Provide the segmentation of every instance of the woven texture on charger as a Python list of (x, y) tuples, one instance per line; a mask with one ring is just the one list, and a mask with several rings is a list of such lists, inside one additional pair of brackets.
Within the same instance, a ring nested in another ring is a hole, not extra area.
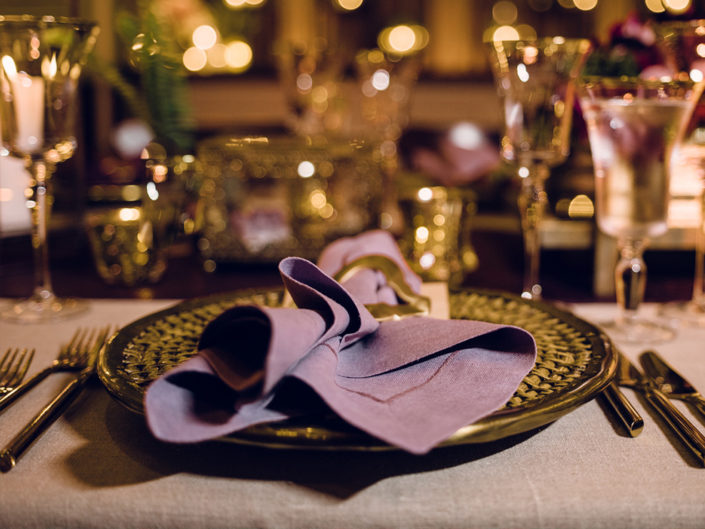
[[(538, 354), (535, 366), (525, 378), (505, 407), (515, 408), (537, 404), (543, 399), (578, 386), (590, 375), (599, 371), (606, 353), (603, 347), (593, 348), (595, 330), (581, 324), (581, 320), (573, 319), (540, 304), (532, 303), (510, 295), (477, 291), (459, 291), (450, 294), (450, 312), (452, 318), (480, 320), (522, 327), (533, 334), (538, 346)], [(187, 303), (179, 310), (151, 319), (124, 347), (119, 371), (124, 382), (141, 391), (154, 379), (196, 353), (198, 340), (206, 324), (226, 309), (238, 305), (252, 304), (275, 307), (281, 305), (283, 294), (282, 290), (262, 290), (230, 294), (199, 303)]]

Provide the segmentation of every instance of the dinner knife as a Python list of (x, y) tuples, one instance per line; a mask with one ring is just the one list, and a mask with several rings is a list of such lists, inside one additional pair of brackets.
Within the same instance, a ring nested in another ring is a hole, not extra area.
[(622, 386), (630, 387), (641, 392), (647, 401), (661, 416), (668, 425), (701, 464), (705, 466), (705, 437), (694, 426), (669, 400), (656, 386), (653, 382), (642, 374), (620, 351), (618, 357), (617, 383)]
[(656, 385), (661, 391), (669, 397), (685, 401), (690, 404), (705, 418), (705, 398), (698, 392), (696, 388), (674, 369), (657, 353), (653, 351), (646, 351), (641, 355), (640, 360), (645, 373)]

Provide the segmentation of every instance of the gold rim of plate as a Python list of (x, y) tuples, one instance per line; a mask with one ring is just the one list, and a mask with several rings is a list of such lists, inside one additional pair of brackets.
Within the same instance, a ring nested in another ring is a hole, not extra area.
[[(459, 430), (438, 447), (488, 442), (531, 431), (554, 421), (597, 395), (613, 379), (617, 362), (610, 341), (600, 329), (572, 314), (547, 303), (528, 300), (507, 293), (475, 289), (464, 289), (450, 292), (450, 315), (456, 319), (472, 319), (519, 326), (534, 334), (538, 348), (537, 362), (510, 400), (500, 409), (480, 420)], [(137, 320), (118, 331), (101, 352), (97, 369), (99, 378), (110, 394), (130, 410), (142, 414), (144, 390), (152, 380), (195, 354), (199, 337), (206, 324), (226, 309), (239, 305), (281, 306), (284, 295), (283, 289), (260, 289), (234, 292), (189, 300)], [(397, 449), (349, 425), (332, 414), (255, 426), (220, 439), (224, 441), (270, 448), (295, 449), (376, 451)]]

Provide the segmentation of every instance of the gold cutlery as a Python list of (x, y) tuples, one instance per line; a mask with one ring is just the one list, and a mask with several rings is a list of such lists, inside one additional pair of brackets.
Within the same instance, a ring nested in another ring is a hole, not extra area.
[(0, 453), (0, 471), (7, 472), (14, 468), (19, 458), (31, 444), (43, 434), (46, 430), (69, 406), (82, 390), (94, 372), (98, 354), (105, 343), (110, 333), (110, 326), (98, 331), (89, 334), (96, 337), (85, 343), (82, 353), (85, 358), (84, 367), (74, 379), (70, 381), (54, 399), (46, 406), (10, 441)]
[(51, 365), (37, 373), (23, 383), (18, 385), (0, 397), (0, 412), (6, 408), (28, 391), (51, 374), (60, 371), (77, 371), (86, 367), (86, 356), (85, 352), (89, 344), (93, 338), (93, 333), (88, 330), (78, 329), (68, 343), (62, 346), (58, 355)]
[(651, 380), (643, 375), (620, 351), (617, 374), (617, 383), (622, 386), (630, 387), (641, 392), (647, 401), (659, 414), (701, 464), (705, 466), (705, 437), (694, 426), (669, 400), (656, 386)]
[(602, 394), (604, 398), (622, 422), (630, 436), (635, 437), (639, 435), (643, 430), (644, 424), (643, 419), (619, 388), (616, 382), (612, 381), (605, 389)]
[(695, 387), (691, 384), (679, 373), (674, 369), (657, 353), (653, 351), (646, 351), (640, 356), (641, 363), (645, 373), (656, 385), (662, 392), (670, 398), (679, 399), (691, 404), (705, 419), (705, 398), (699, 393)]
[(0, 395), (10, 392), (23, 380), (35, 354), (35, 350), (22, 349), (21, 354), (19, 348), (9, 348), (0, 360)]

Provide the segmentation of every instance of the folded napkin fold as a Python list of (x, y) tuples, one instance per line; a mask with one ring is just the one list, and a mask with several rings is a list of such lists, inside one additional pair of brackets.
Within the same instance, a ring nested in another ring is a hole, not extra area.
[[(380, 323), (373, 318), (361, 300), (389, 299), (391, 294), (373, 270), (363, 280), (354, 277), (348, 289), (305, 258), (289, 257), (278, 265), (285, 286), (298, 308), (239, 306), (224, 312), (205, 328), (199, 344), (199, 354), (152, 382), (145, 395), (145, 408), (148, 425), (157, 438), (173, 442), (197, 442), (229, 434), (256, 424), (283, 420), (306, 411), (297, 409), (306, 385), (342, 419), (379, 439), (413, 453), (423, 454), (458, 430), (500, 408), (511, 397), (536, 360), (536, 347), (532, 335), (520, 328), (466, 320), (442, 320), (425, 317), (413, 317)], [(320, 265), (331, 272), (373, 248), (378, 243), (390, 249), (381, 253), (398, 263), (416, 290), (419, 285), (389, 235), (384, 232), (372, 232), (359, 237), (336, 242), (321, 254)]]

